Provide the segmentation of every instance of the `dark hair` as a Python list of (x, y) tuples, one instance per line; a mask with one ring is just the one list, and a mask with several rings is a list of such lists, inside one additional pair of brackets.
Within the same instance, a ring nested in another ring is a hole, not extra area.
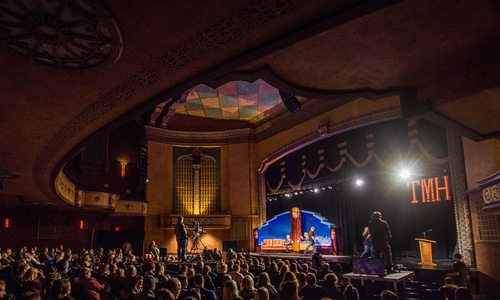
[(343, 295), (345, 300), (359, 300), (359, 294), (357, 289), (352, 284), (348, 284), (345, 288)]
[(285, 300), (296, 300), (298, 295), (298, 289), (297, 284), (293, 281), (284, 281), (281, 285), (279, 294), (279, 298)]
[(393, 292), (389, 290), (385, 290), (379, 295), (381, 296), (381, 300), (397, 300), (398, 298), (398, 296)]
[(461, 260), (462, 259), (462, 255), (460, 253), (456, 253), (455, 255), (454, 253), (454, 258), (456, 258)]
[(203, 275), (198, 273), (199, 274), (195, 274), (195, 276), (193, 278), (193, 283), (196, 285), (200, 285), (200, 286), (204, 285), (204, 279)]
[(460, 287), (455, 290), (455, 299), (458, 300), (472, 300), (473, 298), (472, 294), (471, 293), (467, 288), (463, 287)]

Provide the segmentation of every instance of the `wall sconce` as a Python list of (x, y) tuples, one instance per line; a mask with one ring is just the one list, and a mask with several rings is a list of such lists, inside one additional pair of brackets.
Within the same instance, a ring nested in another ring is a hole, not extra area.
[(85, 220), (80, 220), (79, 223), (79, 229), (82, 230), (84, 229), (84, 224), (85, 226), (84, 221)]
[(126, 167), (127, 163), (126, 161), (122, 161), (120, 162), (121, 166), (121, 177), (125, 177), (126, 173)]
[(5, 229), (9, 229), (11, 224), (10, 221), (10, 219), (9, 218), (5, 218), (4, 221), (4, 227)]

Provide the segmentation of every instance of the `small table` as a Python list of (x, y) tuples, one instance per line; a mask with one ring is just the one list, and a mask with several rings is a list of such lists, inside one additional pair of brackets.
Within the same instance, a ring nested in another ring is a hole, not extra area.
[(400, 271), (402, 272), (393, 273), (389, 274), (384, 277), (380, 277), (376, 275), (359, 274), (353, 273), (349, 273), (343, 274), (343, 277), (350, 279), (348, 280), (354, 279), (361, 280), (361, 285), (364, 286), (364, 280), (370, 280), (373, 282), (388, 282), (393, 283), (395, 293), (399, 292), (398, 291), (398, 283), (402, 282), (404, 287), (407, 280), (413, 276), (415, 272), (407, 271)]

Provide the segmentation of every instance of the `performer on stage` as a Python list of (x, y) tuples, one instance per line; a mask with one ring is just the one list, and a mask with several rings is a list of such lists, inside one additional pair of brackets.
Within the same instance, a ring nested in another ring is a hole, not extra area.
[(363, 233), (362, 232), (363, 240), (364, 250), (362, 254), (361, 253), (361, 257), (366, 258), (371, 257), (373, 252), (373, 246), (371, 240), (371, 236), (368, 227), (365, 227)]
[(307, 254), (307, 252), (312, 246), (315, 253), (315, 228), (316, 227), (312, 226), (309, 231), (307, 237), (309, 243), (308, 244), (305, 249), (304, 254)]
[(287, 233), (286, 238), (284, 243), (285, 247), (285, 250), (288, 254), (289, 250), (289, 246), (292, 246), (293, 244), (293, 242), (290, 235), (288, 234)]
[(185, 261), (186, 259), (187, 245), (188, 240), (187, 239), (187, 230), (185, 225), (182, 220), (184, 220), (182, 216), (180, 216), (179, 215), (177, 224), (175, 226), (175, 232), (178, 250), (178, 258), (179, 262), (181, 261)]
[(372, 243), (374, 250), (373, 256), (378, 258), (382, 254), (383, 259), (384, 259), (387, 271), (392, 271), (392, 255), (391, 248), (388, 241), (392, 238), (388, 223), (386, 221), (382, 220), (382, 216), (380, 212), (373, 212), (371, 219), (368, 226), (369, 232), (371, 236)]

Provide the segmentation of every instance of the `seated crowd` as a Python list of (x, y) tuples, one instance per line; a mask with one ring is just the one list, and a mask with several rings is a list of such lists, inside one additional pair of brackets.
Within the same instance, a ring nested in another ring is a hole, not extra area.
[[(147, 254), (142, 257), (136, 256), (129, 249), (101, 250), (84, 249), (76, 253), (62, 247), (50, 250), (24, 247), (14, 254), (10, 249), (2, 249), (0, 263), (0, 299), (27, 299), (31, 300), (46, 299), (81, 300), (94, 299), (117, 299), (132, 300), (155, 299), (195, 299), (208, 300), (257, 299), (261, 300), (272, 299), (309, 300), (318, 299), (360, 299), (359, 290), (342, 277), (341, 266), (336, 264), (332, 266), (322, 260), (302, 262), (266, 257), (254, 258), (230, 251), (225, 261), (215, 252), (216, 261), (211, 264), (214, 268), (199, 259), (180, 265), (172, 261), (172, 257), (160, 257), (156, 254)], [(380, 293), (380, 299), (398, 299), (397, 295), (387, 290)]]

